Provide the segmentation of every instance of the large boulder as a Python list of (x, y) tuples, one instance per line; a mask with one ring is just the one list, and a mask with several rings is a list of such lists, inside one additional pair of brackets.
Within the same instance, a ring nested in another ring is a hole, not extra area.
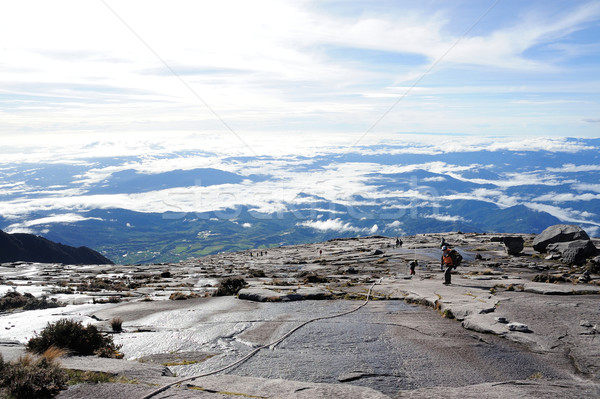
[(502, 242), (505, 246), (506, 253), (510, 255), (515, 255), (520, 254), (524, 247), (524, 238), (517, 236), (504, 236), (502, 237), (492, 237), (491, 240), (493, 242)]
[(561, 256), (564, 263), (571, 265), (583, 265), (586, 261), (587, 258), (596, 255), (598, 251), (597, 249), (591, 240), (576, 240), (574, 241), (549, 244), (546, 248), (546, 251), (552, 253), (559, 253)]
[(533, 249), (542, 253), (547, 252), (547, 245), (560, 242), (567, 242), (577, 240), (588, 240), (590, 239), (586, 232), (578, 226), (574, 225), (559, 224), (548, 227), (543, 232), (536, 236), (533, 242)]

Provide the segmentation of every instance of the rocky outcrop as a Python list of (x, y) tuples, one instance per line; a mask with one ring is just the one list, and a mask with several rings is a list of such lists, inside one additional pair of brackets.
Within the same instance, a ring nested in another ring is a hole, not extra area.
[(577, 240), (573, 241), (550, 244), (546, 247), (546, 251), (550, 253), (556, 253), (560, 254), (564, 263), (571, 265), (581, 265), (585, 264), (587, 258), (597, 254), (598, 250), (590, 240)]
[(588, 234), (578, 226), (574, 225), (559, 224), (548, 227), (543, 232), (536, 236), (533, 242), (533, 246), (534, 250), (543, 253), (547, 252), (548, 245), (560, 242), (566, 242), (578, 240), (590, 240)]
[(505, 236), (501, 237), (493, 237), (489, 240), (492, 242), (502, 242), (505, 246), (506, 253), (510, 255), (517, 255), (523, 251), (524, 245), (524, 241), (523, 237), (515, 236)]
[(30, 234), (19, 233), (13, 234), (8, 234), (0, 230), (0, 263), (16, 262), (21, 261), (28, 262), (51, 263), (74, 264), (113, 264), (113, 262), (99, 253), (87, 247), (74, 247), (53, 242), (42, 237)]

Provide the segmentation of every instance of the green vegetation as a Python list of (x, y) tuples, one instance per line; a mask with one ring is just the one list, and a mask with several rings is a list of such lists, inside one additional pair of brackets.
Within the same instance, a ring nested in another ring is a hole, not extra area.
[(86, 383), (90, 384), (107, 383), (125, 383), (136, 384), (139, 382), (137, 380), (133, 380), (123, 376), (115, 376), (108, 373), (92, 371), (87, 371), (73, 370), (67, 369), (66, 372), (68, 377), (67, 384), (69, 385), (73, 385)]
[(54, 299), (48, 300), (46, 296), (42, 296), (38, 299), (29, 293), (21, 294), (16, 291), (8, 291), (0, 300), (0, 311), (8, 311), (16, 309), (30, 310), (39, 309), (53, 308), (65, 306), (65, 304)]
[(61, 319), (54, 323), (48, 323), (42, 332), (29, 340), (26, 348), (30, 351), (39, 354), (52, 347), (61, 348), (77, 355), (87, 356), (96, 354), (101, 357), (106, 357), (119, 358), (123, 356), (118, 352), (120, 346), (114, 344), (111, 336), (105, 336), (99, 332), (95, 326), (91, 325), (84, 327), (81, 322), (68, 319)]
[(56, 359), (65, 354), (65, 352), (56, 348), (49, 348), (40, 356), (34, 356), (30, 354), (20, 357), (17, 361), (5, 363), (0, 353), (0, 397), (13, 399), (30, 398), (38, 398), (40, 399), (51, 398), (57, 395), (60, 391), (66, 387), (68, 377), (66, 372), (60, 368)]

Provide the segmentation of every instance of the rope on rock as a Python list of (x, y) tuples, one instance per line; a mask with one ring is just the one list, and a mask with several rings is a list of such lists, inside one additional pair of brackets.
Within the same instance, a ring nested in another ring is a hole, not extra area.
[(273, 349), (291, 335), (301, 328), (312, 322), (340, 317), (350, 314), (357, 311), (369, 303), (373, 287), (377, 284), (374, 282), (369, 289), (367, 295), (366, 300), (359, 306), (351, 310), (337, 314), (326, 316), (317, 317), (304, 322), (291, 330), (278, 339), (272, 342), (257, 348), (242, 358), (234, 362), (219, 369), (201, 374), (185, 378), (175, 381), (155, 390), (144, 396), (140, 399), (149, 399), (156, 395), (165, 391), (172, 386), (180, 384), (187, 381), (216, 374), (241, 364), (248, 360), (261, 350), (264, 349), (269, 348)]

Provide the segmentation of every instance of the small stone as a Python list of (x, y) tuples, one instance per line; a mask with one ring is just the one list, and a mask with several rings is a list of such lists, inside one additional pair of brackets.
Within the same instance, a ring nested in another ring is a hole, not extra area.
[(504, 317), (495, 317), (496, 322), (500, 323), (504, 323), (504, 324), (508, 323), (508, 320)]
[(580, 326), (584, 327), (588, 327), (589, 328), (593, 327), (593, 325), (590, 321), (584, 320), (583, 320), (580, 322)]

